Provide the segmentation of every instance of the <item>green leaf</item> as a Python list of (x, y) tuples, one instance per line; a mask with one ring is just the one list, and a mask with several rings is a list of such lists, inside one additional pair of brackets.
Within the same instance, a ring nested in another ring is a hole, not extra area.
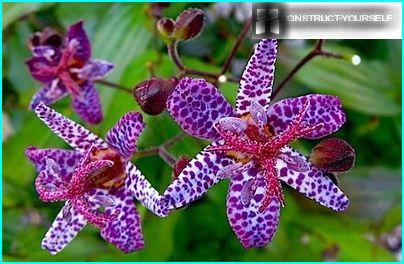
[[(388, 64), (380, 61), (370, 61), (362, 58), (362, 63), (358, 66), (354, 66), (347, 61), (329, 58), (317, 57), (308, 63), (296, 74), (295, 79), (302, 84), (307, 86), (311, 89), (318, 93), (322, 93), (336, 95), (340, 97), (345, 107), (367, 114), (385, 116), (392, 116), (400, 113), (400, 107), (398, 101), (400, 97), (400, 86), (394, 83), (390, 74), (396, 69), (390, 69)], [(287, 51), (284, 49), (280, 62), (289, 67), (294, 67), (298, 60), (306, 54), (308, 50), (295, 51), (291, 49)]]
[(46, 8), (54, 4), (55, 3), (4, 3), (3, 6), (3, 24), (2, 26), (3, 30), (9, 25), (15, 21), (16, 20), (23, 16)]

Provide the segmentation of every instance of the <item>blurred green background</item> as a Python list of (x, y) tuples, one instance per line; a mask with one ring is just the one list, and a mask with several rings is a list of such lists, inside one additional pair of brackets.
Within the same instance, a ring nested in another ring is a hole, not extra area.
[[(342, 99), (349, 120), (335, 136), (347, 139), (357, 151), (356, 167), (347, 173), (339, 176), (341, 187), (351, 200), (351, 206), (346, 212), (338, 213), (322, 207), (285, 186), (286, 206), (281, 213), (280, 225), (272, 243), (265, 248), (245, 251), (237, 240), (226, 219), (225, 202), (228, 182), (224, 181), (215, 186), (208, 194), (185, 209), (174, 212), (165, 219), (158, 218), (139, 205), (146, 244), (145, 250), (125, 255), (101, 239), (97, 229), (87, 226), (66, 249), (55, 257), (40, 248), (40, 241), (62, 205), (58, 203), (42, 203), (38, 198), (33, 184), (36, 172), (24, 155), (24, 149), (29, 146), (69, 148), (66, 144), (56, 136), (27, 109), (31, 97), (41, 86), (30, 77), (24, 62), (31, 54), (26, 44), (30, 34), (50, 25), (62, 32), (75, 21), (83, 19), (93, 46), (93, 58), (110, 60), (117, 67), (107, 79), (129, 87), (151, 76), (146, 65), (152, 61), (158, 76), (168, 77), (176, 73), (176, 69), (168, 57), (163, 43), (153, 32), (154, 19), (149, 16), (149, 4), (41, 3), (3, 3), (3, 233), (3, 261), (145, 261), (318, 261), (327, 260), (350, 261), (394, 261), (401, 252), (401, 40), (331, 40), (326, 42), (325, 49), (348, 54), (359, 54), (363, 62), (357, 67), (346, 61), (322, 58), (316, 58), (302, 69), (277, 98), (302, 95), (314, 92), (338, 95)], [(172, 3), (164, 12), (165, 16), (174, 18), (183, 10), (191, 6), (203, 9), (207, 15), (207, 22), (203, 32), (197, 39), (180, 44), (179, 51), (186, 65), (200, 70), (218, 72), (236, 39), (249, 12), (246, 4), (204, 4)], [(101, 125), (88, 127), (101, 136), (125, 113), (139, 108), (131, 95), (100, 85), (96, 85), (101, 94), (105, 118)], [(165, 112), (157, 117), (145, 116), (147, 127), (141, 137), (139, 148), (143, 149), (157, 145), (178, 134), (181, 130)], [(291, 41), (281, 40), (276, 75), (277, 84), (313, 45), (314, 41)], [(171, 180), (171, 170), (157, 155), (133, 160), (161, 193)], [(187, 137), (170, 149), (173, 154), (194, 156), (207, 143)], [(253, 41), (246, 39), (231, 66), (232, 75), (239, 77), (252, 50)], [(52, 106), (82, 124), (69, 107), (70, 97)], [(237, 85), (226, 83), (219, 88), (234, 104)], [(300, 141), (294, 146), (308, 155), (316, 141)], [(397, 244), (389, 243), (392, 237), (399, 239)]]

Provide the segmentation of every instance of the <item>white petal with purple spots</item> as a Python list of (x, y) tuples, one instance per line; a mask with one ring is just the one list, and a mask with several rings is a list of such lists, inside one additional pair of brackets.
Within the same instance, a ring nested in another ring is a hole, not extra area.
[(164, 206), (162, 206), (160, 201), (161, 197), (158, 192), (158, 191), (154, 189), (150, 183), (142, 174), (131, 162), (127, 162), (126, 168), (127, 178), (125, 183), (126, 187), (138, 201), (139, 201), (147, 208), (155, 214), (161, 217), (168, 216), (169, 210)]
[[(258, 212), (265, 194), (265, 184), (263, 180), (259, 180), (259, 171), (256, 167), (252, 167), (248, 170), (245, 170), (243, 173), (231, 178), (227, 200), (227, 212), (229, 223), (244, 247), (246, 248), (259, 247), (263, 247), (270, 243), (278, 225), (280, 210), (280, 203), (274, 198), (273, 198), (266, 210), (262, 213)], [(243, 204), (242, 193), (245, 188), (245, 185), (252, 179), (258, 181), (256, 190), (251, 199)]]
[(70, 181), (73, 172), (83, 156), (81, 153), (73, 150), (55, 149), (41, 149), (34, 147), (28, 147), (25, 152), (26, 155), (36, 167), (37, 171), (42, 171), (46, 169), (46, 159), (49, 158), (53, 159), (59, 166), (59, 176), (66, 182)]
[(114, 212), (116, 210), (120, 210), (120, 213), (117, 218), (107, 223), (106, 227), (101, 230), (101, 236), (107, 241), (113, 244), (126, 253), (142, 249), (144, 248), (144, 240), (141, 228), (141, 223), (140, 216), (136, 208), (130, 191), (124, 186), (116, 190), (110, 190), (109, 193), (113, 198), (116, 204), (113, 209), (106, 209), (105, 213), (109, 214)]
[[(218, 171), (222, 168), (235, 162), (224, 154), (211, 152), (203, 150), (193, 159), (189, 163), (175, 180), (169, 185), (164, 193), (162, 198), (167, 205), (169, 209), (178, 208), (187, 204), (199, 198), (204, 194), (215, 184), (221, 180), (217, 175)], [(209, 146), (216, 145), (216, 143), (213, 143)]]
[(85, 81), (80, 87), (82, 87), (78, 95), (73, 95), (72, 106), (76, 112), (81, 118), (89, 123), (94, 124), (98, 124), (102, 120), (103, 116), (101, 103), (99, 95), (93, 83), (89, 81)]
[(56, 134), (64, 140), (71, 146), (83, 154), (92, 144), (96, 147), (103, 148), (107, 148), (108, 146), (103, 140), (96, 135), (92, 133), (82, 126), (77, 124), (73, 121), (52, 109), (48, 107), (42, 103), (41, 103), (35, 108), (35, 112), (42, 121)]
[(87, 222), (84, 217), (76, 212), (73, 207), (69, 206), (67, 201), (65, 205), (62, 209), (58, 214), (52, 225), (46, 234), (42, 242), (42, 248), (47, 250), (53, 255), (54, 255), (61, 251), (70, 241), (74, 239), (77, 234), (83, 229)]
[(174, 89), (172, 93), (168, 98), (167, 103), (167, 109), (170, 114), (183, 129), (190, 134), (196, 137), (212, 140), (218, 139), (219, 137), (213, 126), (220, 118), (234, 115), (233, 114), (233, 107), (227, 102), (225, 98), (214, 85), (202, 79), (183, 77)]
[(130, 158), (135, 151), (137, 151), (136, 143), (139, 136), (145, 126), (143, 119), (140, 113), (134, 112), (129, 112), (122, 117), (108, 132), (107, 136), (107, 140), (108, 144), (120, 153), (125, 159)]
[(286, 99), (280, 101), (271, 106), (267, 113), (269, 123), (277, 134), (285, 130), (288, 125), (293, 121), (296, 116), (301, 110), (307, 101), (309, 102), (309, 107), (302, 122), (309, 126), (313, 126), (322, 123), (323, 127), (315, 130), (307, 134), (304, 138), (308, 138), (310, 139), (324, 137), (338, 130), (346, 121), (346, 116), (339, 98), (335, 96), (318, 94), (311, 94), (309, 95)]
[(283, 154), (293, 157), (297, 157), (301, 161), (305, 161), (310, 169), (305, 172), (293, 170), (286, 162), (279, 158), (276, 165), (280, 179), (292, 187), (306, 196), (316, 201), (322, 205), (337, 211), (345, 210), (349, 205), (349, 201), (346, 195), (334, 184), (330, 178), (325, 175), (325, 173), (317, 169), (309, 163), (305, 157), (296, 151), (289, 147), (286, 147), (282, 150)]
[(252, 100), (259, 104), (263, 107), (267, 109), (269, 105), (275, 73), (275, 65), (277, 54), (277, 39), (263, 39), (258, 44), (254, 51), (254, 53), (250, 59), (240, 80), (240, 86), (237, 97), (236, 106), (236, 112), (239, 114), (243, 114), (249, 112), (250, 104)]

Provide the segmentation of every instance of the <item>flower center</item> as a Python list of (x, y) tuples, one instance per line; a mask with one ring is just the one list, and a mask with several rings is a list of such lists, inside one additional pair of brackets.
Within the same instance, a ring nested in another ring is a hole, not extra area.
[(119, 153), (109, 148), (103, 149), (96, 149), (92, 152), (91, 159), (94, 160), (109, 160), (114, 162), (114, 165), (103, 170), (98, 173), (91, 175), (88, 179), (91, 186), (105, 189), (118, 188), (124, 185), (125, 177), (126, 179), (126, 174), (124, 168), (125, 162)]
[[(239, 118), (232, 117), (222, 118), (215, 126), (223, 141), (222, 145), (209, 147), (208, 151), (220, 151), (235, 159), (240, 165), (235, 169), (234, 165), (230, 168), (223, 168), (221, 174), (228, 174), (233, 175), (240, 172), (240, 168), (245, 167), (245, 164), (252, 164), (257, 165), (262, 173), (255, 177), (255, 180), (262, 180), (265, 182), (266, 194), (261, 204), (260, 211), (264, 211), (275, 196), (282, 205), (284, 200), (276, 166), (277, 159), (281, 159), (287, 163), (293, 169), (304, 171), (308, 169), (304, 161), (299, 158), (286, 156), (281, 150), (291, 142), (322, 126), (322, 124), (314, 126), (306, 126), (302, 120), (308, 108), (308, 103), (305, 104), (303, 108), (285, 130), (279, 134), (275, 134), (272, 128), (268, 123), (267, 116), (265, 110), (253, 101), (249, 113)], [(259, 184), (254, 184), (248, 183), (249, 190), (242, 191), (249, 194), (250, 200)], [(240, 198), (244, 201), (248, 201), (243, 197)]]

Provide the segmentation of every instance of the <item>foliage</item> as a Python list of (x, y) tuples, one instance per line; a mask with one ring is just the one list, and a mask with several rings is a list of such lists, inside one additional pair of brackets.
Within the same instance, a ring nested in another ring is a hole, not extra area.
[[(31, 33), (48, 25), (61, 29), (82, 18), (94, 46), (94, 57), (113, 61), (117, 66), (108, 79), (130, 88), (150, 76), (146, 64), (152, 62), (157, 76), (168, 77), (176, 73), (176, 68), (167, 55), (164, 44), (153, 31), (153, 21), (147, 14), (147, 4), (93, 4), (67, 3), (45, 4), (12, 3), (3, 5), (3, 109), (11, 118), (14, 134), (3, 143), (3, 261), (143, 261), (147, 260), (232, 261), (290, 261), (297, 260), (314, 261), (325, 260), (332, 247), (337, 248), (332, 258), (341, 261), (394, 261), (394, 255), (368, 237), (378, 237), (401, 223), (401, 155), (401, 63), (396, 59), (401, 57), (401, 42), (392, 40), (346, 41), (327, 41), (325, 48), (329, 50), (360, 54), (363, 63), (356, 67), (346, 61), (327, 58), (317, 58), (305, 66), (283, 92), (282, 97), (305, 94), (312, 92), (332, 94), (340, 96), (347, 110), (348, 122), (337, 135), (348, 140), (356, 150), (357, 156), (356, 168), (340, 177), (341, 185), (351, 199), (351, 208), (345, 213), (332, 212), (293, 192), (286, 191), (286, 207), (282, 210), (280, 226), (272, 244), (265, 248), (246, 251), (239, 243), (228, 224), (225, 212), (226, 182), (219, 183), (203, 198), (184, 209), (179, 210), (165, 219), (161, 219), (141, 208), (146, 244), (145, 250), (126, 255), (104, 242), (93, 227), (88, 227), (62, 252), (54, 257), (40, 248), (40, 241), (60, 207), (56, 204), (45, 204), (39, 201), (33, 185), (35, 174), (33, 167), (25, 157), (24, 149), (31, 145), (42, 147), (69, 147), (48, 130), (27, 108), (30, 98), (39, 86), (30, 76), (23, 62), (30, 56), (26, 41)], [(243, 25), (231, 18), (210, 20), (199, 38), (181, 44), (180, 49), (185, 64), (197, 69), (213, 72), (218, 72)], [(126, 112), (140, 109), (129, 94), (99, 84), (105, 118), (101, 124), (89, 128), (101, 136)], [(158, 145), (177, 134), (181, 131), (166, 112), (156, 116), (144, 116), (147, 126), (140, 140), (140, 149)], [(297, 42), (281, 41), (276, 83), (280, 83), (283, 78), (314, 43), (310, 41)], [(133, 160), (161, 193), (171, 180), (171, 170), (157, 155)], [(187, 136), (170, 150), (175, 155), (195, 155), (206, 143)], [(242, 45), (233, 64), (232, 72), (238, 77), (247, 60), (253, 44), (250, 39)], [(69, 108), (70, 99), (66, 98), (53, 107), (81, 123)], [(219, 89), (234, 103), (237, 85), (227, 83)], [(164, 13), (173, 18), (186, 7), (185, 2), (171, 5)], [(295, 145), (307, 155), (316, 142), (300, 142)], [(213, 5), (193, 5), (212, 11)]]

